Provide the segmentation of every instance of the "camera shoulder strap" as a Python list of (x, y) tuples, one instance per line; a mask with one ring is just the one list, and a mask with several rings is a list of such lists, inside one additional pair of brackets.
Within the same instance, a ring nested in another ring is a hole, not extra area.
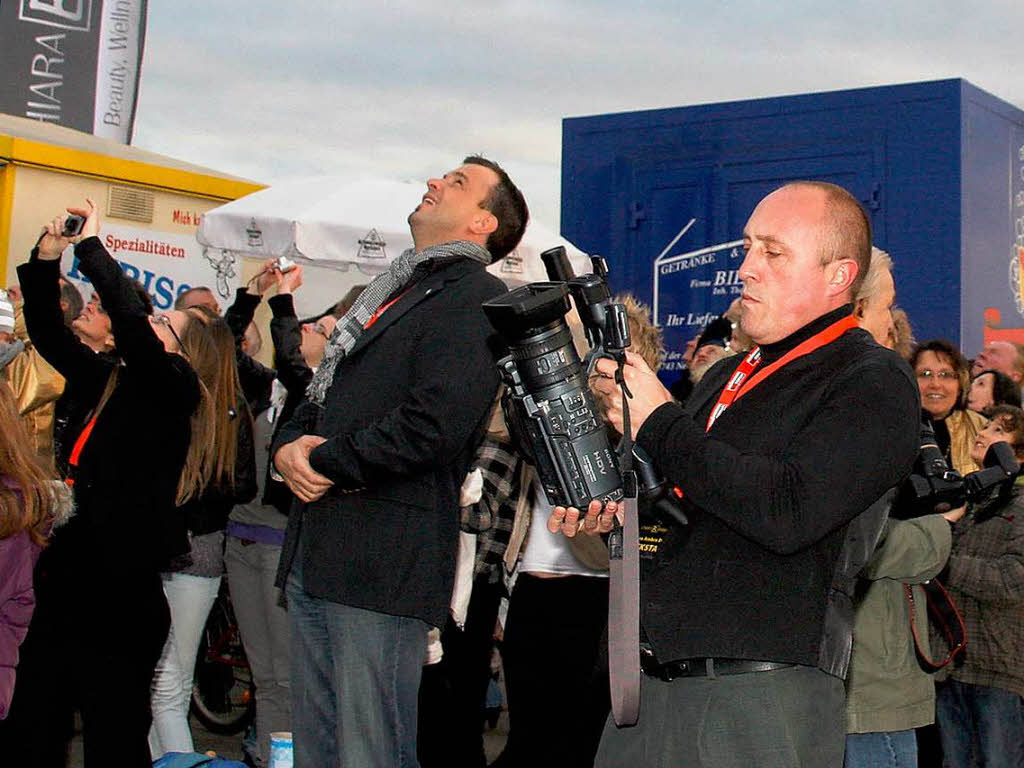
[(623, 481), (622, 524), (615, 523), (608, 540), (610, 581), (609, 586), (609, 678), (613, 718), (618, 727), (636, 725), (639, 713), (640, 675), (639, 644), (639, 555), (638, 484), (633, 465), (633, 445), (627, 398), (631, 396), (622, 375), (624, 361), (620, 359), (616, 379), (622, 392), (623, 404), (623, 438), (619, 447), (620, 469)]

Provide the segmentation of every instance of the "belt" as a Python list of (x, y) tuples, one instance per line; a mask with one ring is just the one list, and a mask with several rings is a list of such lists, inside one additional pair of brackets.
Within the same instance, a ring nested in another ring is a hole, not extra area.
[(641, 649), (641, 668), (646, 675), (668, 682), (681, 677), (712, 677), (771, 671), (795, 666), (789, 663), (720, 658), (700, 658), (679, 660), (662, 664), (658, 663), (651, 652)]

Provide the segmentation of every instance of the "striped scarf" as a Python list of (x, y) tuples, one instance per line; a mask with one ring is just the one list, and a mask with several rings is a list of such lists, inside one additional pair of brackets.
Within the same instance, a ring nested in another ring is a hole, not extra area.
[(468, 258), (486, 265), (491, 263), (491, 255), (482, 247), (472, 242), (460, 240), (427, 247), (418, 252), (411, 248), (406, 250), (391, 263), (388, 270), (375, 277), (363, 291), (348, 311), (337, 323), (326, 345), (324, 356), (307, 389), (307, 397), (319, 406), (324, 404), (327, 391), (332, 384), (337, 364), (352, 350), (371, 318), (390, 297), (398, 295), (400, 290), (405, 289), (417, 274), (417, 268), (430, 261), (445, 262)]

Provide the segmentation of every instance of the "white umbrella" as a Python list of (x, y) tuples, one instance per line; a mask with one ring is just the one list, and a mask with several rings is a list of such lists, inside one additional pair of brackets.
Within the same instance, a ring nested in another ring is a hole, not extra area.
[[(209, 211), (202, 218), (197, 237), (205, 248), (227, 250), (245, 257), (265, 259), (285, 255), (299, 262), (327, 266), (346, 271), (354, 264), (365, 276), (381, 272), (394, 257), (413, 244), (406, 220), (426, 191), (426, 184), (382, 179), (364, 180), (336, 177), (316, 177), (280, 183)], [(538, 254), (557, 245), (564, 246), (578, 275), (591, 271), (589, 262), (580, 250), (541, 224), (531, 221), (520, 245), (513, 253), (488, 269), (511, 285), (548, 279)]]

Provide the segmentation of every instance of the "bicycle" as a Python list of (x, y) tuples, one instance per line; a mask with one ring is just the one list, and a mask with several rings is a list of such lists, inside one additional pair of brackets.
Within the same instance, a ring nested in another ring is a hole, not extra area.
[(219, 734), (234, 734), (245, 730), (253, 720), (255, 713), (255, 699), (252, 675), (241, 640), (225, 577), (221, 582), (220, 589), (203, 630), (194, 673), (190, 712), (208, 731)]

